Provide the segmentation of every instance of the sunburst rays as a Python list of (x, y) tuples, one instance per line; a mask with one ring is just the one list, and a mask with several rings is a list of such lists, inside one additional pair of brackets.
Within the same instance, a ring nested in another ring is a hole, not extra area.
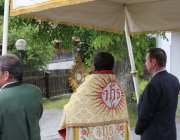
[(99, 78), (101, 79), (96, 78), (96, 80), (94, 82), (94, 86), (92, 87), (93, 91), (91, 95), (92, 96), (94, 101), (92, 105), (94, 106), (97, 112), (99, 112), (107, 114), (112, 113), (113, 115), (113, 112), (120, 113), (122, 109), (123, 110), (124, 110), (123, 105), (125, 101), (125, 97), (124, 93), (121, 89), (121, 87), (118, 82), (117, 83), (114, 77), (106, 76), (103, 78)]

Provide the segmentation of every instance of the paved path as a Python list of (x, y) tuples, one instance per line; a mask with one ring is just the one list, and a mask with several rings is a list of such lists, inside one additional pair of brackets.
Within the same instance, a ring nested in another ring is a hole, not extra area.
[(40, 120), (41, 137), (41, 140), (63, 140), (58, 133), (58, 129), (60, 122), (62, 116), (63, 110), (44, 110), (43, 113), (42, 118)]
[[(57, 131), (59, 126), (63, 111), (64, 110), (44, 110), (43, 115), (40, 121), (41, 136), (41, 140), (63, 140), (60, 136)], [(177, 140), (180, 140), (180, 123), (177, 123), (177, 130), (178, 136)], [(140, 137), (135, 134), (133, 130), (132, 129), (132, 134), (133, 140), (140, 140)]]

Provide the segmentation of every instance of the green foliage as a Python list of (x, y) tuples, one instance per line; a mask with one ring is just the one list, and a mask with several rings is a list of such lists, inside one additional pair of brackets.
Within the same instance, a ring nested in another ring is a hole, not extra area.
[(132, 92), (132, 98), (135, 102), (137, 100), (136, 95), (136, 93), (134, 92)]
[[(51, 42), (46, 42), (41, 38), (37, 36), (38, 30), (38, 28), (32, 28), (32, 26), (28, 25), (30, 26), (20, 26), (20, 28), (14, 29), (15, 28), (10, 28), (8, 35), (8, 43), (10, 44), (8, 47), (8, 53), (12, 53), (17, 55), (18, 57), (20, 53), (18, 51), (15, 47), (15, 42), (19, 39), (21, 38), (27, 41), (27, 45), (25, 49), (22, 53), (23, 61), (23, 67), (25, 71), (38, 70), (42, 69), (46, 69), (47, 65), (48, 64), (49, 64), (52, 58), (53, 54), (53, 47)], [(2, 27), (0, 31), (1, 33), (1, 38), (2, 36)], [(11, 22), (12, 18), (10, 21), (10, 25), (11, 23)]]
[[(115, 60), (116, 61), (120, 61), (127, 57), (128, 57), (128, 53), (125, 35), (124, 34), (120, 34), (108, 32), (100, 31), (92, 29), (82, 28), (79, 29), (79, 30), (75, 32), (75, 36), (79, 37), (81, 40), (78, 47), (80, 48), (79, 54), (88, 67), (91, 67), (93, 57), (98, 51), (102, 51), (109, 52), (114, 56)], [(135, 64), (139, 75), (143, 75), (143, 68), (146, 54), (149, 49), (155, 47), (155, 38), (149, 37), (146, 35), (133, 35), (132, 37), (131, 35), (132, 47), (135, 60)]]
[[(45, 21), (38, 21), (34, 19), (30, 19), (19, 17), (12, 17), (11, 20), (9, 27), (10, 29), (14, 29), (18, 30), (21, 28), (30, 26), (32, 29), (36, 29), (36, 34), (33, 34), (31, 39), (35, 40), (34, 41), (34, 42), (38, 42), (39, 40), (43, 40), (43, 42), (52, 42), (52, 40), (56, 39), (60, 41), (60, 47), (66, 49), (70, 51), (74, 49), (75, 45), (74, 46), (75, 42), (72, 40), (72, 36), (74, 36), (80, 38), (80, 42), (78, 45), (79, 50), (80, 48), (79, 54), (82, 59), (90, 69), (91, 66), (93, 57), (99, 51), (104, 51), (109, 52), (114, 56), (115, 60), (116, 61), (120, 61), (127, 57), (128, 57), (128, 53), (125, 35), (124, 34), (120, 34), (108, 32), (101, 31), (93, 29), (88, 28), (71, 26), (59, 24), (50, 23)], [(133, 54), (134, 52), (135, 64), (139, 75), (143, 75), (143, 69), (145, 54), (149, 48), (155, 47), (155, 39), (147, 36), (148, 35), (133, 35), (132, 37), (131, 35)]]
[[(48, 64), (49, 64), (52, 58), (53, 54), (53, 50), (54, 40), (56, 39), (60, 41), (60, 44), (61, 48), (65, 48), (71, 51), (74, 47), (74, 42), (72, 39), (72, 37), (74, 33), (74, 31), (77, 27), (70, 26), (66, 25), (59, 25), (47, 22), (43, 22), (33, 19), (18, 17), (10, 17), (9, 20), (9, 28), (8, 39), (8, 43), (10, 43), (10, 46), (8, 46), (8, 53), (13, 53), (19, 56), (19, 52), (16, 49), (14, 43), (15, 45), (16, 40), (20, 39), (21, 38), (27, 41), (27, 45), (25, 50), (23, 52), (23, 64), (24, 70), (28, 71), (33, 70), (46, 69), (47, 65)], [(2, 26), (3, 20), (1, 18), (0, 22), (1, 26), (1, 35), (0, 33), (2, 39)], [(4, 5), (0, 5), (0, 7), (2, 6)]]
[(180, 94), (178, 97), (178, 104), (176, 113), (176, 117), (177, 121), (180, 121)]
[(10, 48), (14, 48), (12, 49), (8, 49), (10, 53), (14, 53), (18, 55), (18, 51), (15, 49), (14, 45), (16, 40), (20, 38), (25, 39), (27, 42), (27, 47), (23, 53), (23, 65), (25, 70), (27, 71), (43, 69), (46, 69), (47, 65), (48, 64), (49, 64), (52, 58), (53, 54), (53, 50), (54, 40), (59, 40), (61, 49), (64, 48), (70, 51), (74, 50), (74, 42), (72, 39), (72, 37), (74, 33), (74, 31), (77, 27), (70, 26), (66, 25), (59, 25), (52, 23), (47, 22), (45, 21), (43, 22), (33, 19), (18, 17), (11, 17), (9, 20), (9, 38), (8, 42), (12, 42), (13, 46)]
[(165, 32), (162, 32), (157, 34), (159, 36), (164, 40), (169, 41), (165, 34)]
[[(145, 80), (139, 80), (138, 84), (139, 84), (140, 95), (142, 93), (149, 81)], [(135, 92), (133, 92), (132, 97), (132, 99), (136, 101), (137, 100)]]
[(136, 111), (132, 109), (132, 108), (128, 106), (128, 112), (130, 124), (130, 128), (133, 129), (135, 128), (137, 120), (137, 116), (138, 116)]
[(138, 71), (139, 76), (140, 75), (143, 75), (143, 69), (142, 67), (144, 66), (145, 58), (147, 52), (150, 48), (154, 48), (156, 45), (156, 41), (154, 37), (150, 37), (146, 35), (133, 35), (131, 38), (132, 45), (133, 47), (132, 46), (133, 51), (135, 64)]
[(0, 15), (4, 15), (4, 0), (0, 0)]
[(74, 34), (75, 29), (79, 28), (77, 27), (60, 24), (56, 24), (45, 21), (41, 21), (33, 19), (20, 17), (16, 16), (18, 17), (11, 17), (10, 20), (9, 27), (10, 29), (14, 29), (18, 30), (21, 28), (30, 26), (33, 29), (37, 29), (37, 31), (35, 35), (34, 33), (32, 37), (34, 41), (35, 40), (38, 38), (39, 39), (44, 41), (42, 42), (51, 42), (55, 40), (55, 39), (60, 41), (61, 48), (65, 48), (71, 50), (74, 46), (74, 42), (72, 39), (72, 37)]

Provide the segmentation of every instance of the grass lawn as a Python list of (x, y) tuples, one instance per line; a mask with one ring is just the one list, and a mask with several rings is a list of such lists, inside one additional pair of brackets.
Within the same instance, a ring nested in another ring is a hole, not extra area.
[(43, 100), (43, 108), (44, 110), (55, 109), (63, 109), (64, 105), (68, 103), (70, 98), (61, 98), (63, 99), (53, 100)]
[(128, 108), (128, 112), (130, 124), (130, 128), (133, 129), (134, 129), (137, 121), (137, 114), (134, 110), (129, 107)]

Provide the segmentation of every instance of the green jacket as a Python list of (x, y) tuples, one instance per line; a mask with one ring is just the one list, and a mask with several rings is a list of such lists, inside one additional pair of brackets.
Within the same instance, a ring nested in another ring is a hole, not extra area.
[(21, 82), (15, 82), (17, 83), (12, 83), (3, 87), (0, 92), (0, 140), (40, 140), (40, 132), (39, 121), (41, 117), (43, 111), (42, 102), (42, 91), (37, 87), (33, 85), (28, 84), (24, 84)]

